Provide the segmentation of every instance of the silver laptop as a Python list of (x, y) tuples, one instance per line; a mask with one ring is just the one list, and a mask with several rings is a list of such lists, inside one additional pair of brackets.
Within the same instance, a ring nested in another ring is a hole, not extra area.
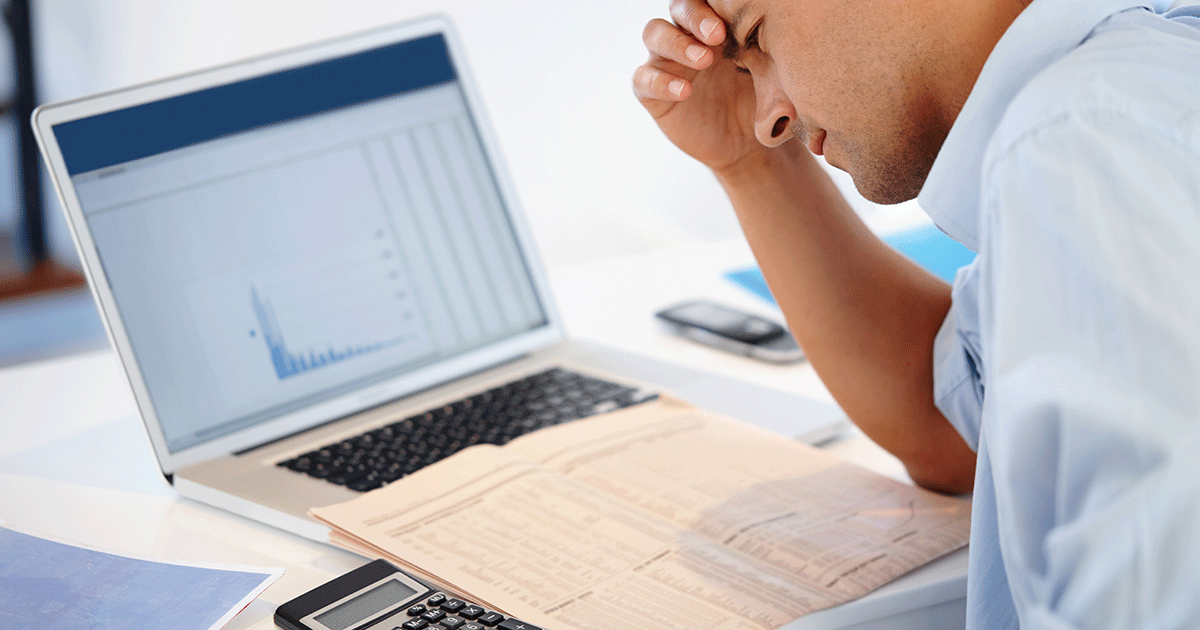
[(181, 494), (322, 541), (329, 532), (307, 516), (308, 508), (346, 500), (474, 443), (504, 441), (523, 431), (645, 401), (661, 391), (814, 443), (838, 433), (846, 421), (835, 407), (567, 338), (454, 31), (444, 17), (433, 17), (204, 71), (38, 109), (33, 121), (93, 290), (162, 471)]

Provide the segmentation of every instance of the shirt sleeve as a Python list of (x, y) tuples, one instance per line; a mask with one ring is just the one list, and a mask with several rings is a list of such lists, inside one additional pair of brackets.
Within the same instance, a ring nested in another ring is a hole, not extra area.
[(1122, 112), (1097, 108), (1072, 112), (1021, 137), (985, 172), (987, 230), (989, 279), (980, 303), (987, 343), (988, 398), (984, 410), (984, 429), (994, 480), (1000, 544), (1013, 598), (1023, 629), (1200, 628), (1200, 481), (1200, 246), (1200, 184), (1200, 134), (1188, 136), (1147, 125)]
[(960, 434), (972, 450), (978, 451), (980, 421), (984, 395), (979, 328), (978, 287), (979, 279), (978, 267), (981, 263), (978, 258), (970, 264), (960, 269), (956, 275), (952, 296), (952, 305), (935, 339), (934, 346), (934, 403)]

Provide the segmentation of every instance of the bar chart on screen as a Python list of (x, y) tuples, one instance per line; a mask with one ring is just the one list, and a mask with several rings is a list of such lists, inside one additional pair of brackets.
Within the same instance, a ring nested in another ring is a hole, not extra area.
[[(196, 333), (190, 336), (193, 355), (203, 359), (203, 377), (219, 407), (233, 415), (306, 390), (332, 388), (430, 356), (436, 350), (426, 289), (414, 279), (412, 248), (381, 202), (361, 148), (352, 146), (309, 155), (248, 174), (198, 185), (172, 205), (161, 204), (175, 223), (191, 223), (190, 238), (171, 255), (199, 261), (187, 268), (191, 279), (181, 285), (183, 300), (181, 318)], [(204, 199), (194, 222), (185, 213)]]
[[(259, 297), (256, 288), (252, 287), (252, 299), (256, 315), (260, 325), (263, 339), (266, 344), (277, 375), (282, 379), (333, 363), (396, 345), (404, 341), (403, 337), (356, 346), (350, 345), (340, 348), (332, 345), (322, 352), (310, 347), (307, 352), (290, 350), (278, 325), (278, 321), (270, 302)], [(257, 331), (252, 331), (250, 336), (255, 336)]]
[(417, 360), (436, 351), (427, 316), (389, 230), (381, 227), (340, 248), (327, 251), (302, 250), (249, 270), (240, 270), (199, 280), (186, 289), (191, 317), (198, 328), (199, 340), (213, 372), (242, 387), (225, 387), (221, 396), (233, 407), (242, 402), (240, 392), (249, 396), (319, 382), (337, 383), (354, 374)]

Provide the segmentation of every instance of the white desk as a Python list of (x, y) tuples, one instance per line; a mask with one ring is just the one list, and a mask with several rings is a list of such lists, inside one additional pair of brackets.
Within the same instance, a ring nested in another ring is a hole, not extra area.
[[(270, 628), (275, 606), (364, 562), (359, 557), (178, 497), (157, 472), (115, 358), (106, 351), (0, 370), (0, 519), (15, 527), (117, 552), (159, 558), (284, 567), (286, 574), (229, 624), (229, 629)], [(744, 242), (687, 246), (552, 271), (551, 276), (568, 329), (574, 336), (597, 340), (659, 358), (737, 377), (827, 401), (828, 393), (809, 365), (774, 366), (718, 352), (669, 335), (650, 315), (670, 302), (704, 296), (779, 317), (771, 307), (722, 278), (722, 273), (753, 263)], [(963, 626), (966, 556), (964, 549), (900, 579), (861, 600), (802, 618), (788, 628), (946, 628)], [(877, 472), (907, 480), (900, 463), (856, 432), (826, 448)], [(916, 607), (914, 612), (884, 619), (890, 610)]]

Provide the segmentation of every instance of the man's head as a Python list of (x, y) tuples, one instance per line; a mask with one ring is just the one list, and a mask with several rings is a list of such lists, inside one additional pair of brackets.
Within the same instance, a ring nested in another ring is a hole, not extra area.
[(710, 0), (711, 7), (727, 22), (726, 56), (752, 76), (757, 100), (756, 134), (763, 144), (778, 145), (793, 135), (832, 165), (850, 173), (861, 195), (879, 203), (896, 203), (916, 197), (989, 52), (1026, 2), (1017, 0)]

